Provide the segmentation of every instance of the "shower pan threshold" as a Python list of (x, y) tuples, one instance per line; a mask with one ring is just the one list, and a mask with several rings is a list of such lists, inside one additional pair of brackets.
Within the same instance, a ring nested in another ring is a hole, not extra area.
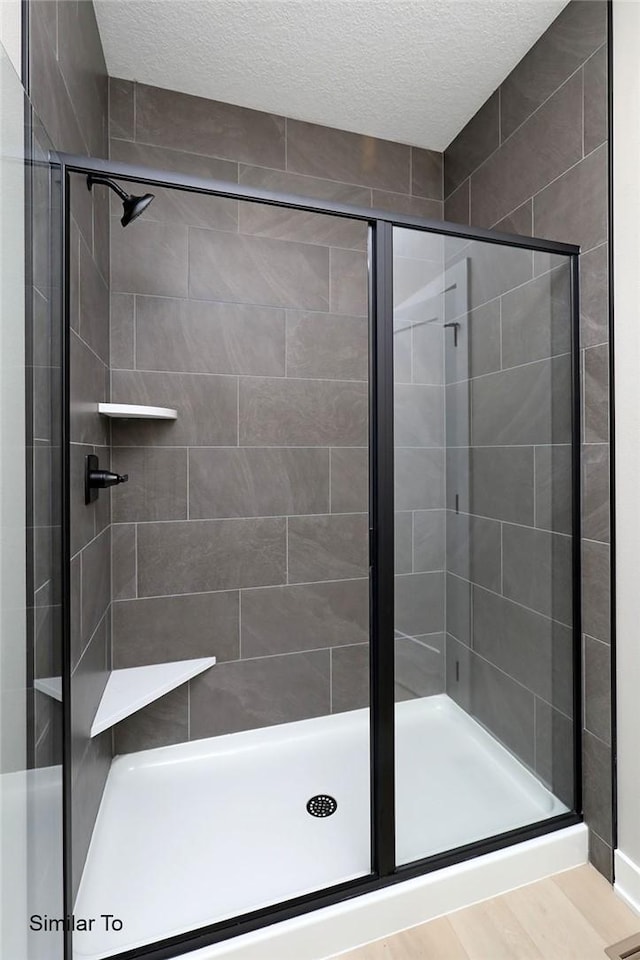
[[(361, 710), (148, 750), (113, 759), (75, 905), (76, 917), (96, 917), (109, 912), (124, 921), (122, 931), (96, 930), (74, 934), (74, 957), (94, 960), (370, 873), (369, 778), (369, 710)], [(397, 861), (404, 863), (566, 812), (567, 808), (507, 750), (445, 694), (397, 703)], [(324, 818), (309, 815), (307, 801), (320, 793), (336, 799), (336, 812)]]

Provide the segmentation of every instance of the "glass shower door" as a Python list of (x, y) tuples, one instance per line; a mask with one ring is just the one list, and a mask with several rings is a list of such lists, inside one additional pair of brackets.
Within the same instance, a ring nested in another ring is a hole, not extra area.
[(396, 853), (400, 865), (556, 816), (573, 807), (573, 632), (571, 258), (506, 245), (451, 237), (439, 238), (405, 228), (394, 228), (395, 469)]

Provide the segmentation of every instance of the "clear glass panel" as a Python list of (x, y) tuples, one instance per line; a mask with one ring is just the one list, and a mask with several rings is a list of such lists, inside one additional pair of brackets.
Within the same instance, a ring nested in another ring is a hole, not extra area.
[[(98, 185), (89, 196), (83, 179), (75, 177), (71, 187), (71, 273), (80, 280), (72, 295), (72, 564), (82, 559), (81, 610), (92, 609), (92, 628), (71, 680), (80, 707), (73, 717), (79, 746), (74, 793), (77, 916), (100, 916), (106, 905), (123, 923), (122, 929), (75, 934), (77, 956), (121, 950), (287, 900), (370, 872), (369, 772), (368, 479), (368, 314), (367, 225), (351, 221), (154, 187), (155, 200), (136, 221), (121, 229), (121, 202)], [(91, 722), (110, 671), (211, 656), (218, 663), (98, 736), (90, 739)], [(110, 290), (105, 292), (103, 276), (83, 233), (87, 201), (111, 204)], [(175, 408), (175, 421), (107, 420), (91, 411), (98, 400)], [(130, 478), (85, 507), (82, 480), (86, 453), (96, 451), (101, 465)], [(95, 589), (113, 569), (110, 591)], [(133, 184), (126, 189), (145, 194), (150, 188)], [(82, 750), (98, 759), (89, 769)]]
[(569, 258), (484, 242), (434, 237), (398, 227), (394, 232), (394, 295), (396, 506), (396, 638), (397, 860), (403, 864), (565, 812), (573, 804), (571, 448), (571, 303)]
[[(0, 360), (0, 860), (1, 878), (0, 955), (31, 960), (59, 960), (62, 956), (62, 933), (34, 929), (29, 916), (62, 916), (62, 707), (60, 696), (61, 657), (60, 504), (59, 444), (60, 416), (59, 341), (51, 334), (59, 320), (59, 286), (51, 281), (56, 272), (50, 257), (50, 235), (60, 209), (60, 191), (51, 183), (46, 136), (28, 118), (22, 85), (0, 44)], [(42, 694), (43, 680), (57, 678), (57, 697)]]

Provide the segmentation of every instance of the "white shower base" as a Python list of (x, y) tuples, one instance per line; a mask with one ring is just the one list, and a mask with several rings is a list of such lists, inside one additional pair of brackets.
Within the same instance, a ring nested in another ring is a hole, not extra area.
[[(107, 913), (123, 920), (123, 930), (106, 933), (100, 920), (92, 932), (74, 934), (74, 957), (94, 960), (369, 873), (369, 711), (358, 711), (150, 750), (113, 759), (75, 907), (75, 918), (98, 917)], [(397, 861), (407, 862), (565, 812), (567, 808), (485, 730), (444, 694), (397, 704)], [(337, 798), (338, 811), (327, 819), (312, 818), (305, 810), (308, 798), (325, 792)]]

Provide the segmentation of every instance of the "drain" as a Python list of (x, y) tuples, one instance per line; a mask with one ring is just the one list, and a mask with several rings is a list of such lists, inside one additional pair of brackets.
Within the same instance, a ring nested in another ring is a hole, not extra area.
[(323, 818), (330, 816), (335, 813), (337, 806), (337, 801), (329, 795), (321, 794), (311, 797), (306, 805), (307, 812), (314, 817)]

